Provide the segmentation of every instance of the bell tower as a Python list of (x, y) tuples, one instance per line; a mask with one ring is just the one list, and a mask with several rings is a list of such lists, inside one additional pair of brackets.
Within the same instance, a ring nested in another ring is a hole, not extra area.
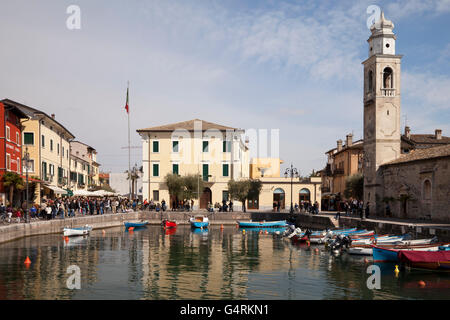
[(384, 196), (379, 169), (380, 165), (398, 158), (401, 153), (400, 143), (401, 139), (400, 117), (401, 99), (400, 76), (402, 55), (396, 55), (395, 50), (396, 37), (393, 32), (394, 24), (385, 18), (382, 11), (380, 19), (372, 25), (370, 38), (368, 39), (369, 49), (369, 58), (363, 62), (364, 68), (364, 193), (364, 203), (370, 202), (370, 215), (380, 215), (384, 210), (382, 202)]

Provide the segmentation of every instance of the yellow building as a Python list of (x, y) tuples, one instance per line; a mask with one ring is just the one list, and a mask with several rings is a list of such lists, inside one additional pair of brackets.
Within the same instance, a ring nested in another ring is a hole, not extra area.
[[(17, 103), (14, 104), (27, 115), (31, 119), (22, 121), (23, 128), (22, 132), (23, 136), (23, 157), (28, 150), (30, 159), (28, 167), (28, 173), (30, 177), (40, 181), (36, 183), (35, 196), (34, 202), (40, 203), (42, 197), (52, 197), (66, 194), (66, 190), (69, 186), (68, 181), (70, 169), (70, 141), (76, 137), (60, 123), (56, 119), (54, 113), (50, 116), (43, 112), (34, 108)], [(25, 166), (23, 171), (26, 172)]]
[(100, 185), (99, 170), (100, 165), (97, 161), (97, 151), (92, 147), (84, 143), (77, 141), (72, 141), (70, 144), (70, 186), (74, 191), (81, 190), (87, 190), (93, 187)]
[(164, 182), (165, 176), (170, 173), (175, 173), (183, 176), (190, 174), (201, 176), (206, 186), (204, 190), (200, 190), (200, 201), (195, 200), (194, 208), (206, 209), (209, 201), (213, 204), (217, 202), (221, 203), (223, 199), (228, 200), (227, 185), (231, 179), (238, 180), (244, 178), (249, 178), (249, 156), (247, 144), (242, 139), (243, 130), (216, 124), (196, 119), (188, 121), (161, 126), (137, 130), (143, 140), (143, 198), (157, 202), (165, 200), (167, 204), (171, 205), (168, 189)]

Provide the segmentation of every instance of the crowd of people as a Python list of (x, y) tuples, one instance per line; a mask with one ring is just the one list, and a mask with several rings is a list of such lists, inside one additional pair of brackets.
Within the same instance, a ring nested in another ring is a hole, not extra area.
[[(101, 215), (109, 213), (124, 213), (136, 210), (140, 201), (136, 200), (130, 201), (129, 199), (120, 197), (114, 198), (101, 198), (79, 197), (64, 197), (56, 199), (42, 199), (41, 204), (31, 204), (29, 208), (30, 219), (38, 219), (49, 220), (57, 218), (62, 218), (89, 215)], [(20, 222), (25, 219), (26, 205), (24, 202), (21, 208), (14, 208), (7, 204), (0, 203), (0, 214), (1, 220), (9, 223), (15, 221)]]
[[(360, 216), (361, 220), (363, 217), (363, 211), (365, 214), (366, 219), (369, 216), (370, 212), (370, 204), (368, 201), (364, 206), (364, 202), (360, 200), (354, 199), (348, 199), (350, 200), (340, 201), (337, 204), (337, 212), (335, 217), (336, 221), (340, 216), (342, 211), (343, 212), (344, 212), (346, 216)], [(387, 210), (391, 210), (388, 207)]]
[[(301, 201), (300, 204), (296, 203), (295, 203), (294, 207), (294, 211), (298, 213), (302, 212), (306, 213), (317, 214), (319, 213), (319, 204), (316, 200), (313, 205), (310, 201)], [(281, 210), (281, 201), (274, 201), (273, 206), (273, 212), (280, 212)]]

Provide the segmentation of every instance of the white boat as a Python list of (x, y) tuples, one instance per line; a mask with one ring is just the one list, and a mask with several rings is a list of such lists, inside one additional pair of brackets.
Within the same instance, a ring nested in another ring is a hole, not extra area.
[(70, 237), (71, 236), (80, 236), (89, 234), (92, 230), (92, 227), (88, 225), (85, 226), (80, 228), (64, 228), (63, 231), (64, 236)]
[[(434, 246), (432, 245), (423, 244), (416, 243), (416, 244), (410, 247), (406, 246), (404, 247), (400, 245), (394, 244), (396, 245), (388, 244), (381, 244), (380, 247), (390, 249), (400, 250), (417, 251), (439, 251), (439, 247), (442, 246), (438, 244)], [(373, 246), (362, 245), (360, 246), (350, 246), (347, 250), (348, 253), (354, 255), (373, 255)]]

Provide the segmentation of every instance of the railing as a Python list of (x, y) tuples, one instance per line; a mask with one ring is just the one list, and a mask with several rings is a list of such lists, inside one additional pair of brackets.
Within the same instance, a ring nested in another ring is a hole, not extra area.
[(395, 89), (391, 88), (381, 88), (382, 96), (395, 96)]
[(344, 174), (344, 169), (336, 169), (333, 171), (333, 175), (339, 175)]

